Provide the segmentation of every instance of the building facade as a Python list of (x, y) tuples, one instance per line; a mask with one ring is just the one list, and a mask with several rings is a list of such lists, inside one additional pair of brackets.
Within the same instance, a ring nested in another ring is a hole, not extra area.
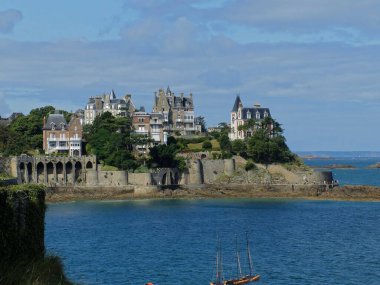
[(69, 123), (67, 123), (63, 115), (64, 114), (55, 113), (49, 115), (47, 119), (44, 118), (43, 135), (43, 149), (45, 152), (45, 154), (60, 153), (64, 153), (73, 156), (82, 156), (82, 133), (83, 133), (81, 121), (78, 117), (74, 115), (71, 119)]
[(135, 107), (131, 99), (131, 95), (127, 95), (120, 99), (117, 99), (113, 90), (111, 93), (105, 94), (101, 96), (91, 97), (88, 102), (85, 108), (84, 113), (84, 124), (92, 124), (94, 120), (97, 116), (102, 114), (105, 112), (110, 112), (114, 116), (120, 116), (124, 117), (127, 116), (131, 116), (135, 111)]
[(196, 133), (200, 128), (196, 126), (194, 109), (193, 96), (191, 92), (188, 96), (184, 96), (182, 92), (179, 97), (175, 95), (168, 86), (166, 92), (162, 89), (155, 93), (154, 100), (153, 112), (155, 113), (162, 114), (163, 118), (163, 130), (170, 134), (173, 133), (178, 133), (182, 135), (192, 135)]
[(259, 104), (255, 104), (253, 108), (247, 108), (243, 107), (243, 104), (239, 96), (237, 96), (231, 112), (230, 119), (230, 131), (229, 136), (231, 140), (244, 139), (251, 136), (254, 131), (253, 129), (246, 130), (242, 130), (238, 127), (245, 125), (250, 120), (254, 120), (259, 121), (271, 116), (269, 108), (262, 108)]

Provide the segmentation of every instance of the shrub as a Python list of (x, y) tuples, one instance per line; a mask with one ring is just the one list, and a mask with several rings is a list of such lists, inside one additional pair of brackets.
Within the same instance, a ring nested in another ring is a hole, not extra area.
[(251, 161), (247, 161), (246, 165), (245, 166), (245, 170), (248, 171), (257, 169), (257, 166)]
[(203, 142), (202, 147), (203, 150), (211, 150), (212, 148), (212, 143), (208, 140), (207, 140)]

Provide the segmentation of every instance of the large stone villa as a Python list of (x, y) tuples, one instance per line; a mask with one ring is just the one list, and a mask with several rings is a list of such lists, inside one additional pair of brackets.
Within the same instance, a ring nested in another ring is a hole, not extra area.
[(49, 115), (47, 119), (48, 120), (44, 119), (43, 131), (43, 149), (45, 152), (45, 154), (60, 153), (65, 153), (71, 156), (82, 156), (82, 132), (83, 132), (81, 119), (74, 114), (69, 123), (68, 124), (63, 114), (58, 113), (54, 113)]
[(230, 118), (230, 132), (229, 136), (231, 140), (244, 139), (251, 136), (254, 130), (242, 131), (244, 130), (239, 130), (239, 126), (245, 125), (249, 120), (254, 119), (259, 121), (269, 116), (271, 116), (269, 108), (263, 108), (260, 104), (256, 104), (251, 108), (244, 107), (239, 95), (238, 95), (235, 100), (231, 113)]

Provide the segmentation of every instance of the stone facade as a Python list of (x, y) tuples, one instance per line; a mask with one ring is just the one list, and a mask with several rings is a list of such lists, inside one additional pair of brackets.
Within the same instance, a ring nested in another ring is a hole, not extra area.
[(201, 129), (196, 124), (194, 108), (193, 97), (191, 92), (188, 97), (181, 93), (180, 96), (175, 96), (168, 86), (166, 93), (162, 88), (157, 93), (155, 91), (153, 112), (156, 113), (162, 114), (163, 118), (163, 125), (164, 131), (168, 132), (169, 134), (178, 132), (182, 135), (191, 135), (195, 133)]
[(72, 117), (69, 123), (67, 123), (63, 115), (63, 114), (56, 113), (54, 114), (50, 114), (47, 119), (48, 120), (44, 119), (43, 134), (43, 149), (46, 154), (59, 153), (65, 153), (71, 156), (82, 156), (82, 134), (83, 132), (80, 118), (75, 115)]
[(253, 108), (247, 108), (243, 107), (242, 100), (241, 102), (240, 96), (237, 96), (231, 113), (230, 120), (230, 131), (229, 136), (231, 140), (242, 139), (246, 139), (244, 138), (250, 137), (255, 130), (250, 129), (245, 131), (239, 129), (239, 127), (244, 125), (251, 119), (259, 121), (271, 116), (269, 108), (262, 108), (259, 104), (255, 104)]
[(129, 94), (125, 96), (121, 99), (117, 99), (113, 90), (111, 93), (105, 94), (101, 96), (91, 97), (88, 102), (85, 108), (84, 113), (84, 124), (92, 124), (95, 118), (105, 112), (110, 112), (114, 116), (131, 116), (135, 111), (135, 107)]

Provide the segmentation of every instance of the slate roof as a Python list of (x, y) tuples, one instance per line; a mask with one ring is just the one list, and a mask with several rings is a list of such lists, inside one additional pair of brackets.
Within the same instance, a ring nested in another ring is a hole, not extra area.
[(111, 103), (123, 104), (126, 104), (126, 101), (123, 99), (113, 99), (112, 98)]
[(269, 108), (259, 108), (256, 107), (252, 108), (243, 108), (242, 111), (242, 119), (247, 120), (245, 119), (249, 119), (247, 115), (250, 111), (251, 115), (251, 117), (249, 118), (256, 119), (256, 113), (259, 112), (260, 116), (259, 120), (260, 119), (263, 119), (266, 112), (268, 116), (270, 116), (270, 112)]
[(46, 130), (51, 130), (53, 125), (57, 130), (61, 130), (63, 125), (66, 130), (67, 128), (67, 123), (63, 115), (64, 114), (50, 114), (47, 119), (46, 124), (44, 128)]
[(237, 112), (239, 107), (239, 105), (241, 102), (240, 96), (238, 94), (237, 97), (236, 97), (234, 105), (231, 112)]

